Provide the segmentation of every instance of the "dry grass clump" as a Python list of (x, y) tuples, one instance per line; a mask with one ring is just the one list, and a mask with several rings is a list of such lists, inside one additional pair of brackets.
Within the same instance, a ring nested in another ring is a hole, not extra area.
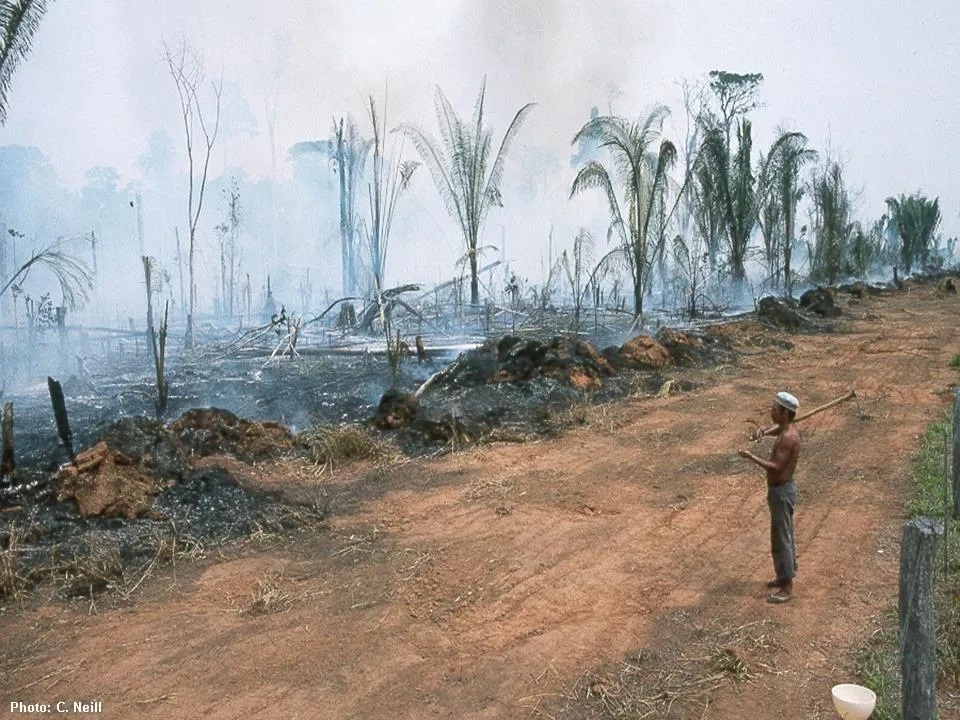
[(25, 596), (30, 583), (29, 578), (21, 572), (18, 554), (19, 550), (19, 539), (16, 527), (10, 529), (7, 547), (0, 551), (0, 598), (6, 598), (16, 601), (22, 600)]
[[(181, 532), (171, 523), (169, 527), (152, 529), (138, 538), (137, 552), (148, 557), (138, 568), (132, 564), (116, 538), (101, 534), (87, 534), (80, 538), (41, 547), (33, 546), (28, 542), (29, 537), (16, 527), (9, 529), (5, 548), (0, 551), (0, 597), (20, 601), (26, 598), (32, 588), (46, 583), (55, 594), (67, 598), (93, 598), (99, 595), (115, 593), (114, 598), (129, 599), (133, 592), (160, 567), (176, 566), (177, 561), (197, 561), (206, 556), (207, 550), (200, 539)], [(38, 561), (24, 564), (23, 559), (30, 554), (43, 555)]]
[(601, 430), (611, 433), (615, 432), (625, 424), (623, 415), (614, 412), (614, 407), (607, 404), (599, 404), (586, 401), (573, 404), (550, 412), (549, 422), (559, 432), (573, 428), (588, 428)]
[(250, 604), (243, 610), (241, 614), (254, 615), (260, 615), (284, 612), (292, 607), (294, 600), (293, 596), (284, 588), (284, 578), (283, 573), (270, 572), (258, 579), (256, 588), (252, 591)]
[(356, 425), (333, 426), (329, 425), (320, 425), (298, 435), (298, 443), (306, 448), (309, 457), (313, 463), (320, 467), (327, 468), (358, 460), (378, 460), (393, 456), (397, 452), (388, 443), (375, 437), (371, 433)]
[(75, 549), (63, 555), (55, 562), (52, 574), (58, 578), (58, 584), (66, 595), (73, 597), (92, 597), (96, 594), (123, 586), (125, 577), (123, 563), (117, 542), (96, 536), (83, 537)]
[[(694, 639), (681, 647), (672, 647), (653, 653), (642, 651), (630, 655), (617, 666), (609, 669), (585, 672), (567, 696), (565, 704), (555, 718), (603, 720), (626, 718), (652, 718), (697, 715), (708, 706), (710, 693), (726, 683), (750, 682), (765, 672), (775, 672), (774, 666), (765, 660), (780, 648), (774, 637), (777, 628), (771, 621), (763, 620), (739, 626), (726, 625), (719, 619), (713, 621), (709, 627), (694, 632)], [(530, 716), (549, 717), (540, 711), (539, 699)]]
[(468, 485), (464, 493), (465, 497), (470, 500), (477, 500), (488, 497), (503, 498), (507, 496), (513, 489), (513, 484), (506, 478), (500, 475), (492, 477), (482, 476), (474, 480)]

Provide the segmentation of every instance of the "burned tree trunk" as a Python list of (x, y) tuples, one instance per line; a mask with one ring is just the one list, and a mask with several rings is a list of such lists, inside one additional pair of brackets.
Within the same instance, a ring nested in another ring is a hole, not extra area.
[(72, 433), (69, 424), (65, 401), (60, 383), (51, 377), (48, 377), (48, 388), (51, 399), (58, 435), (67, 453), (71, 463), (76, 463), (76, 458), (72, 443)]
[(9, 402), (4, 405), (2, 416), (2, 422), (0, 422), (0, 436), (2, 436), (2, 455), (0, 455), (0, 480), (8, 481), (13, 478), (16, 469), (13, 434), (13, 403)]

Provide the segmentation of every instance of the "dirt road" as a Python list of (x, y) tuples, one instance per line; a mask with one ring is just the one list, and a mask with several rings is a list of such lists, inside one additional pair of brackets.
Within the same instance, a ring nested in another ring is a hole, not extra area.
[[(327, 529), (269, 550), (251, 548), (222, 560), (210, 548), (207, 560), (145, 581), (129, 604), (113, 609), (47, 603), (1, 615), (0, 716), (12, 702), (102, 701), (102, 718), (363, 718), (531, 718), (604, 716), (627, 692), (621, 681), (631, 674), (645, 683), (631, 690), (651, 717), (757, 719), (832, 717), (829, 686), (851, 679), (853, 653), (896, 599), (898, 545), (911, 459), (924, 428), (948, 408), (959, 373), (948, 364), (960, 347), (957, 296), (940, 297), (931, 285), (843, 303), (845, 314), (832, 334), (783, 336), (794, 348), (772, 346), (756, 324), (734, 328), (743, 358), (738, 365), (683, 373), (698, 389), (662, 397), (634, 398), (586, 413), (589, 423), (556, 441), (492, 446), (384, 468), (353, 467), (326, 481), (334, 512)], [(855, 388), (861, 398), (805, 421), (798, 479), (798, 573), (795, 601), (781, 607), (766, 604), (764, 583), (771, 575), (764, 479), (756, 467), (737, 457), (753, 421), (767, 425), (770, 399), (782, 387), (793, 391), (807, 410)], [(310, 481), (279, 465), (250, 471), (251, 476), (294, 493), (310, 492)]]

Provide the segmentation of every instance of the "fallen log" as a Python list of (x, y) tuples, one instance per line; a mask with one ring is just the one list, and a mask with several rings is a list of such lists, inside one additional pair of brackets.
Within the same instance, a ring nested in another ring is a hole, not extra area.
[[(858, 398), (856, 391), (853, 389), (846, 394), (794, 418), (793, 422), (797, 423), (842, 403), (848, 400)], [(762, 429), (758, 428), (753, 432), (752, 437), (753, 441), (758, 441), (767, 435), (773, 435), (778, 429), (778, 425), (774, 425)]]

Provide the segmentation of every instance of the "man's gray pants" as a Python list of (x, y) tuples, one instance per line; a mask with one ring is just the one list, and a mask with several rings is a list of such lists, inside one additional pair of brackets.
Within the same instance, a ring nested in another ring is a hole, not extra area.
[(796, 499), (796, 486), (794, 480), (778, 485), (768, 485), (767, 499), (771, 520), (770, 536), (772, 557), (777, 579), (782, 581), (791, 580), (795, 577), (797, 570), (793, 517)]

